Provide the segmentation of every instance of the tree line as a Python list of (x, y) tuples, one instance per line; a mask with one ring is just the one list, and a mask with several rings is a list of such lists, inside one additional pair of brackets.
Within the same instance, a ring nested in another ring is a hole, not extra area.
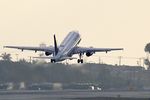
[[(115, 66), (103, 64), (93, 64), (73, 65), (66, 65), (58, 63), (57, 64), (45, 63), (39, 64), (26, 62), (25, 60), (22, 60), (18, 62), (14, 62), (7, 60), (1, 60), (0, 63), (0, 83), (6, 83), (11, 82), (16, 83), (23, 82), (31, 84), (29, 83), (42, 83), (46, 82), (53, 83), (88, 83), (101, 84), (102, 87), (107, 88), (126, 88), (130, 86), (135, 86), (139, 88), (143, 86), (145, 84), (142, 79), (143, 79), (145, 73), (141, 67), (137, 66), (133, 67), (129, 66)], [(150, 82), (150, 80), (147, 80), (147, 84), (149, 84)], [(150, 74), (148, 74), (149, 75), (150, 77)]]

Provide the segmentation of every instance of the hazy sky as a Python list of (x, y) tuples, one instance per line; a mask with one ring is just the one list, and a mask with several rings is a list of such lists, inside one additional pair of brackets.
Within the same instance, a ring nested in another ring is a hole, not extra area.
[[(122, 52), (113, 52), (107, 55), (113, 55), (118, 56), (120, 55), (128, 57), (140, 57), (145, 56), (144, 47), (149, 42), (150, 34), (150, 0), (0, 0), (0, 41), (1, 51), (13, 52), (9, 49), (3, 49), (2, 47), (5, 45), (13, 45), (38, 46), (42, 41), (48, 45), (53, 45), (53, 34), (56, 34), (58, 42), (59, 44), (61, 41), (69, 31), (75, 30), (79, 31), (82, 37), (82, 41), (81, 41), (80, 45), (84, 46), (105, 47), (123, 47), (125, 50)], [(96, 55), (104, 55), (99, 53)], [(16, 49), (14, 52), (18, 52)]]

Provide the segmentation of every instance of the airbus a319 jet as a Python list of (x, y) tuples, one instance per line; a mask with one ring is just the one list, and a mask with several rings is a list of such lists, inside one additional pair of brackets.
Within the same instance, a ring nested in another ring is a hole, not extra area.
[[(70, 60), (75, 59), (77, 59), (78, 64), (79, 63), (83, 63), (83, 56), (85, 53), (87, 57), (91, 56), (96, 52), (106, 52), (106, 53), (110, 51), (119, 50), (123, 50), (123, 48), (101, 48), (85, 47), (81, 47), (77, 45), (80, 43), (81, 39), (80, 35), (78, 31), (71, 31), (64, 39), (60, 45), (58, 47), (55, 35), (54, 36), (54, 46), (50, 47), (34, 47), (18, 46), (4, 46), (4, 48), (10, 48), (19, 49), (23, 51), (24, 50), (31, 50), (37, 52), (37, 51), (41, 51), (45, 52), (46, 57), (38, 57), (36, 58), (50, 59), (51, 61), (51, 63), (53, 63), (61, 61), (68, 59)], [(75, 54), (79, 54), (79, 59), (75, 58), (76, 57), (71, 57)], [(50, 56), (51, 55), (53, 56)]]

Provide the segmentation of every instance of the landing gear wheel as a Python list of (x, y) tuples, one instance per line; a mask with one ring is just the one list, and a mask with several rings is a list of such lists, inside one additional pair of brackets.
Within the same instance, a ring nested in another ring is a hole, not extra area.
[(81, 59), (80, 62), (83, 63), (83, 59)]
[(80, 63), (80, 59), (78, 59), (77, 62)]
[(79, 63), (83, 63), (83, 59), (78, 59), (77, 62)]
[(55, 59), (51, 59), (51, 63), (55, 63)]

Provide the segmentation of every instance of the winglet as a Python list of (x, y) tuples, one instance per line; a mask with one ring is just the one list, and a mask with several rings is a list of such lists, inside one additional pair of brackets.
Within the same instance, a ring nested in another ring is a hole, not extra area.
[(56, 38), (54, 33), (54, 45), (55, 51), (55, 55), (57, 55), (58, 51), (57, 43)]

